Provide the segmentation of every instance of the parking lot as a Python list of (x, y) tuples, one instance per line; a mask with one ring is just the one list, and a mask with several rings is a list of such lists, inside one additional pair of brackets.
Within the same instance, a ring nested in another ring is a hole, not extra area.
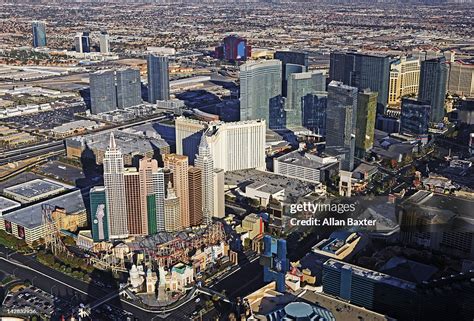
[(61, 302), (60, 298), (57, 298), (52, 295), (45, 292), (40, 289), (33, 286), (22, 286), (16, 291), (11, 291), (6, 295), (2, 305), (3, 309), (20, 310), (27, 310), (32, 312), (34, 311), (39, 314), (44, 315), (51, 315), (55, 312), (59, 312), (67, 306), (67, 301)]
[(86, 109), (85, 105), (81, 106), (78, 106), (66, 108), (60, 108), (54, 110), (20, 116), (16, 116), (2, 119), (2, 122), (8, 123), (17, 128), (29, 130), (48, 130), (52, 128), (78, 119), (74, 115), (75, 113), (84, 112)]

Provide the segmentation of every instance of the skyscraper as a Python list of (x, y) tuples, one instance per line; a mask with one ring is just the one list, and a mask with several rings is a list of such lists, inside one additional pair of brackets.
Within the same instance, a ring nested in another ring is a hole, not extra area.
[(140, 73), (138, 69), (128, 68), (123, 69), (116, 70), (116, 82), (117, 104), (118, 108), (124, 108), (138, 105), (142, 102), (141, 97), (141, 88)]
[(105, 71), (100, 71), (90, 74), (90, 88), (91, 110), (92, 113), (95, 114), (112, 111), (117, 109), (117, 103), (114, 72), (110, 70), (103, 70)]
[(289, 75), (287, 81), (288, 88), (287, 89), (286, 109), (286, 123), (287, 127), (303, 126), (302, 111), (304, 97), (309, 94), (324, 91), (326, 86), (326, 79), (324, 75), (321, 71), (315, 71), (311, 72), (295, 73)]
[(190, 226), (189, 209), (189, 193), (188, 170), (188, 160), (187, 156), (178, 155), (174, 154), (167, 154), (163, 156), (163, 158), (165, 167), (170, 169), (173, 173), (173, 187), (175, 191), (176, 195), (179, 199), (180, 205), (181, 222), (182, 226), (186, 228)]
[(224, 189), (225, 185), (224, 174), (224, 170), (216, 168), (218, 169), (214, 169), (213, 181), (214, 193), (213, 208), (214, 206), (213, 213), (213, 217), (219, 218), (223, 218), (225, 215), (225, 191)]
[(189, 202), (190, 224), (191, 226), (195, 226), (199, 225), (203, 223), (203, 206), (202, 202), (203, 198), (202, 185), (202, 173), (201, 169), (196, 167), (190, 166), (188, 170), (189, 190)]
[(220, 168), (226, 171), (232, 171), (242, 169), (248, 169), (252, 168), (264, 170), (266, 168), (265, 157), (265, 136), (266, 132), (264, 120), (257, 120), (253, 121), (246, 121), (223, 123), (215, 124), (211, 124), (207, 138), (213, 160), (214, 168)]
[(358, 93), (357, 104), (356, 128), (355, 143), (356, 153), (359, 158), (362, 158), (368, 150), (369, 151), (373, 146), (375, 125), (376, 114), (377, 98), (377, 93), (369, 90), (365, 90)]
[(201, 180), (202, 184), (201, 190), (202, 192), (202, 198), (203, 220), (204, 224), (208, 224), (212, 222), (212, 219), (214, 211), (214, 195), (216, 192), (214, 189), (214, 164), (210, 148), (207, 142), (206, 135), (203, 135), (199, 147), (199, 152), (197, 156), (195, 161), (196, 167), (200, 169), (202, 178)]
[(411, 134), (416, 136), (420, 138), (427, 138), (429, 127), (430, 115), (431, 107), (429, 103), (412, 99), (404, 98), (402, 101), (400, 121), (400, 132), (406, 134)]
[(107, 31), (105, 30), (100, 31), (99, 40), (100, 52), (103, 53), (109, 53), (110, 51), (110, 46), (109, 35)]
[(309, 64), (308, 53), (299, 51), (285, 50), (277, 50), (274, 55), (274, 58), (279, 60), (282, 61), (282, 65), (291, 64), (300, 65), (304, 67), (304, 71), (308, 71)]
[(148, 102), (155, 104), (159, 100), (169, 100), (170, 96), (169, 91), (170, 91), (169, 76), (168, 57), (164, 56), (158, 56), (150, 54), (147, 58), (148, 87)]
[(420, 70), (420, 62), (418, 58), (403, 56), (391, 62), (390, 68), (389, 99), (388, 103), (392, 106), (400, 106), (401, 98), (410, 95), (417, 95), (418, 93)]
[(140, 189), (142, 220), (142, 228), (147, 230), (149, 235), (160, 231), (164, 231), (165, 227), (164, 216), (165, 182), (163, 169), (158, 168), (158, 162), (154, 159), (144, 157), (139, 162)]
[(363, 54), (361, 53), (350, 52), (344, 53), (334, 52), (330, 54), (330, 80), (340, 81), (347, 85), (363, 90), (368, 88), (378, 93), (378, 100), (377, 112), (383, 115), (388, 104), (388, 99), (390, 72), (390, 61), (388, 56)]
[(128, 234), (133, 235), (143, 235), (148, 234), (146, 228), (144, 229), (142, 223), (144, 219), (146, 220), (146, 212), (144, 212), (145, 215), (142, 216), (141, 204), (141, 200), (140, 177), (138, 171), (134, 168), (126, 168), (124, 171), (125, 195), (126, 195), (126, 206), (128, 229)]
[(420, 100), (428, 102), (431, 106), (431, 113), (430, 122), (440, 122), (443, 120), (445, 112), (444, 107), (446, 92), (446, 88), (448, 68), (445, 62), (445, 57), (422, 61), (420, 73), (419, 92), (418, 96)]
[(204, 130), (207, 130), (207, 141), (209, 145), (214, 164), (214, 168), (219, 168), (228, 171), (254, 168), (261, 169), (265, 169), (265, 136), (266, 130), (265, 121), (261, 120), (232, 122), (202, 122), (179, 116), (176, 120), (176, 140), (177, 150), (181, 150), (184, 155), (188, 156), (193, 151), (197, 151), (194, 157), (198, 154), (198, 150)]
[(169, 182), (173, 183), (173, 175), (172, 171), (168, 168), (163, 168), (162, 170), (164, 177), (165, 194), (166, 196), (167, 189), (166, 187), (168, 186)]
[(75, 48), (76, 52), (83, 53), (90, 53), (91, 51), (90, 31), (85, 31), (81, 33), (78, 33), (75, 37)]
[(77, 33), (74, 38), (74, 43), (75, 51), (79, 53), (83, 53), (82, 48), (82, 33)]
[(465, 59), (456, 61), (449, 64), (448, 91), (455, 94), (462, 95), (468, 97), (474, 97), (474, 59)]
[(188, 156), (189, 162), (191, 164), (195, 164), (195, 158), (198, 153), (198, 148), (201, 141), (201, 138), (208, 124), (206, 122), (183, 117), (177, 117), (175, 120), (176, 146), (176, 154)]
[(167, 190), (167, 196), (164, 201), (165, 230), (165, 231), (170, 232), (175, 232), (179, 231), (183, 229), (181, 210), (181, 205), (180, 198), (176, 194), (175, 190), (172, 186), (171, 182), (169, 182)]
[[(280, 60), (282, 63), (282, 79), (283, 77), (282, 86), (282, 95), (287, 98), (287, 81), (291, 73), (298, 72), (307, 72), (309, 65), (308, 53), (296, 51), (284, 50), (279, 50), (274, 53), (274, 58)], [(325, 88), (321, 89), (325, 91)]]
[(46, 32), (46, 26), (45, 22), (37, 21), (33, 21), (32, 24), (33, 43), (33, 47), (44, 47), (47, 45)]
[(92, 227), (91, 229), (92, 237), (95, 242), (106, 241), (109, 239), (109, 231), (107, 217), (108, 219), (107, 210), (106, 191), (104, 186), (97, 186), (92, 188), (91, 188), (89, 193), (90, 199), (90, 211)]
[(325, 137), (326, 133), (326, 120), (327, 98), (327, 94), (326, 91), (311, 93), (307, 94), (301, 98), (302, 102), (302, 126), (310, 130), (314, 133)]
[(279, 119), (270, 119), (270, 110), (281, 110), (281, 90), (282, 72), (281, 61), (277, 60), (260, 60), (245, 63), (240, 68), (240, 120), (248, 120), (265, 119), (267, 126), (271, 127), (272, 124), (279, 123)]
[(113, 133), (111, 132), (109, 146), (105, 154), (105, 157), (103, 161), (104, 175), (104, 183), (106, 191), (107, 210), (108, 232), (110, 239), (124, 238), (128, 237), (128, 223), (125, 188), (124, 173), (124, 168), (122, 154), (120, 150), (116, 145)]
[(344, 152), (344, 159), (341, 160), (341, 169), (345, 171), (352, 171), (354, 164), (355, 140), (356, 117), (357, 109), (357, 88), (345, 85), (341, 82), (333, 81), (328, 86), (327, 116), (326, 125), (326, 147), (331, 147), (342, 148)]

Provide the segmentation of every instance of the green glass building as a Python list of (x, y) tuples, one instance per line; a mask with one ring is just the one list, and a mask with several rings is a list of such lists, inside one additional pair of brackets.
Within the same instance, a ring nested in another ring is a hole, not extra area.
[(92, 227), (92, 235), (94, 242), (106, 241), (109, 239), (108, 224), (107, 216), (106, 195), (104, 186), (95, 186), (90, 191), (90, 211)]
[(355, 144), (356, 152), (357, 157), (362, 158), (373, 146), (375, 125), (378, 93), (369, 90), (365, 90), (358, 93), (357, 106), (357, 112)]
[(302, 113), (304, 97), (309, 94), (313, 94), (319, 92), (323, 92), (325, 89), (326, 76), (320, 71), (311, 71), (313, 72), (294, 73), (290, 74), (287, 81), (288, 81), (286, 105), (285, 112), (286, 110), (286, 127), (295, 127), (303, 125), (303, 120)]

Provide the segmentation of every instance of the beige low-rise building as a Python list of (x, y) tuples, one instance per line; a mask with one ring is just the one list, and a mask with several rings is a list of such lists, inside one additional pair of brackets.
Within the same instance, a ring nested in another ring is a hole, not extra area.
[(37, 137), (25, 132), (14, 132), (9, 134), (1, 136), (0, 137), (0, 145), (8, 146), (9, 147), (13, 147), (25, 144), (34, 143), (37, 139)]

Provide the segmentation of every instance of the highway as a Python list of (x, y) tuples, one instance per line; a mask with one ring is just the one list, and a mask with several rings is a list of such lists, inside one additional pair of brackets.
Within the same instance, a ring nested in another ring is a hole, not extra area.
[(30, 158), (47, 154), (52, 152), (56, 152), (64, 150), (64, 141), (54, 141), (52, 142), (44, 143), (32, 146), (22, 148), (13, 150), (12, 151), (2, 152), (0, 156), (0, 166), (10, 163), (23, 160)]
[[(64, 140), (59, 141), (52, 141), (35, 145), (12, 150), (8, 151), (2, 152), (0, 156), (0, 166), (10, 163), (23, 160), (53, 152), (63, 151), (65, 147)], [(173, 115), (161, 115), (152, 118), (143, 120), (139, 120), (104, 130), (103, 132), (107, 132), (113, 130), (118, 130), (127, 128), (148, 123), (148, 122), (164, 120), (165, 119), (169, 119)]]

